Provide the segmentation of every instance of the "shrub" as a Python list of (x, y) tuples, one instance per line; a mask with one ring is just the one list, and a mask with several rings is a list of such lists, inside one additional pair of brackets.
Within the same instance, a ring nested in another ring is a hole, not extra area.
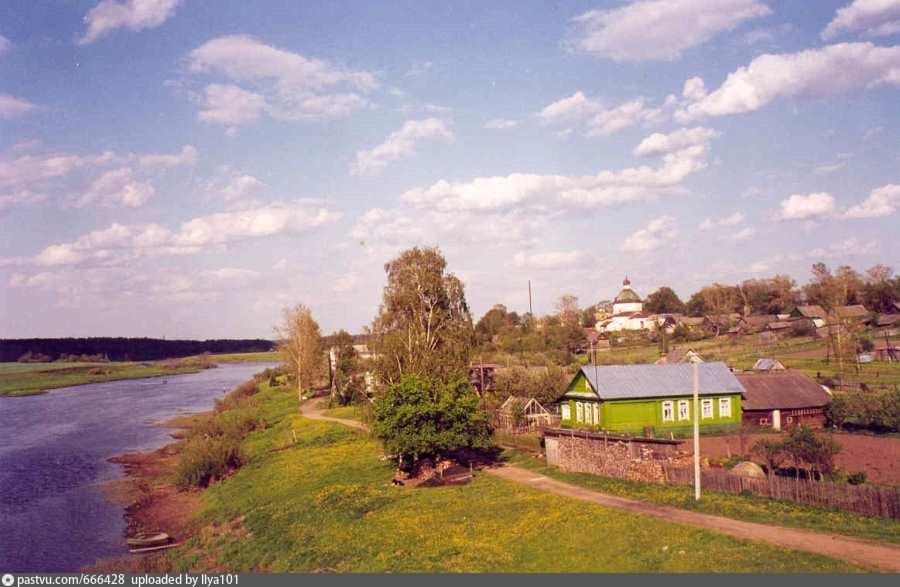
[(900, 432), (900, 390), (887, 391), (863, 394), (850, 392), (836, 392), (833, 399), (826, 408), (826, 415), (831, 425), (850, 430), (865, 429), (877, 432)]
[(214, 480), (223, 478), (229, 471), (240, 466), (241, 462), (240, 455), (239, 440), (227, 437), (216, 438), (195, 438), (186, 442), (181, 452), (175, 474), (175, 481), (177, 486), (182, 488), (195, 487), (206, 487)]
[(867, 479), (867, 474), (863, 470), (858, 472), (850, 473), (847, 477), (847, 482), (852, 485), (860, 485), (865, 483)]
[(44, 354), (38, 353), (33, 353), (29, 351), (21, 355), (17, 360), (17, 362), (24, 363), (29, 363), (50, 362), (51, 360), (50, 356)]

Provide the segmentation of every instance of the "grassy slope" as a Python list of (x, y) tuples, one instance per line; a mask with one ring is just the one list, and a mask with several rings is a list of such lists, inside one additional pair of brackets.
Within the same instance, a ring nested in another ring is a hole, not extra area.
[(216, 363), (232, 363), (255, 362), (281, 362), (283, 358), (279, 352), (275, 351), (269, 352), (232, 353), (222, 354), (212, 354), (208, 356)]
[(591, 474), (561, 472), (558, 468), (546, 466), (544, 459), (521, 451), (509, 450), (506, 455), (511, 463), (560, 480), (605, 493), (747, 521), (790, 526), (877, 540), (890, 543), (900, 544), (900, 522), (881, 518), (866, 517), (838, 511), (826, 510), (800, 504), (757, 497), (705, 492), (698, 504), (693, 497), (693, 486), (662, 485), (596, 476)]
[[(201, 368), (193, 366), (186, 366), (177, 368), (128, 362), (116, 363), (0, 363), (0, 396), (20, 396), (40, 394), (50, 389), (100, 382), (198, 372)], [(89, 371), (95, 368), (110, 372), (102, 374), (90, 374)]]
[[(230, 571), (307, 571), (326, 568), (341, 571), (461, 571), (641, 571), (645, 572), (712, 571), (850, 571), (859, 569), (844, 562), (749, 542), (547, 494), (482, 474), (467, 486), (430, 489), (404, 489), (390, 486), (391, 466), (381, 459), (378, 444), (361, 433), (337, 424), (313, 421), (297, 416), (293, 393), (263, 388), (262, 397), (268, 428), (249, 435), (242, 448), (251, 461), (234, 476), (215, 485), (203, 495), (204, 506), (196, 521), (200, 532), (181, 549), (166, 554), (177, 570), (226, 569)], [(298, 444), (291, 443), (291, 430), (296, 431)]]

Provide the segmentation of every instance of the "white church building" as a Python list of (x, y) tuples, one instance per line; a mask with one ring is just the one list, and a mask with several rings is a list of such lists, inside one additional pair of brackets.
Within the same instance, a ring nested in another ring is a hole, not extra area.
[(626, 276), (623, 282), (623, 288), (613, 301), (612, 310), (612, 315), (596, 324), (596, 329), (601, 332), (616, 332), (626, 330), (641, 330), (645, 329), (652, 330), (656, 328), (656, 322), (653, 316), (643, 311), (643, 303), (640, 297), (632, 288), (630, 282)]

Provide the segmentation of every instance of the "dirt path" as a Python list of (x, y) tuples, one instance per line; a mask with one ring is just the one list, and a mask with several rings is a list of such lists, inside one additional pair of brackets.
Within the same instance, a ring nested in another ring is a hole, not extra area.
[(355, 420), (338, 418), (326, 416), (322, 413), (329, 408), (319, 407), (318, 404), (322, 398), (313, 398), (301, 404), (300, 411), (302, 415), (311, 419), (325, 421), (334, 422), (366, 431), (368, 431), (368, 427), (363, 423)]
[[(487, 473), (506, 480), (524, 484), (539, 490), (629, 512), (653, 516), (668, 521), (723, 533), (741, 539), (760, 541), (784, 547), (845, 560), (858, 564), (892, 572), (900, 572), (900, 547), (866, 541), (839, 535), (822, 533), (780, 526), (772, 526), (694, 512), (615, 496), (594, 491), (559, 481), (523, 468), (507, 465), (485, 469)], [(358, 421), (329, 417), (322, 414), (325, 409), (314, 406), (315, 399), (302, 404), (301, 414), (312, 419), (328, 421), (366, 430), (366, 425)]]
[(546, 477), (529, 470), (511, 466), (503, 466), (485, 470), (485, 472), (507, 480), (525, 484), (539, 490), (630, 512), (649, 515), (669, 521), (715, 531), (738, 538), (765, 542), (785, 547), (846, 560), (851, 562), (892, 572), (900, 572), (900, 548), (832, 534), (827, 534), (779, 526), (772, 526), (710, 515), (618, 497), (593, 491)]

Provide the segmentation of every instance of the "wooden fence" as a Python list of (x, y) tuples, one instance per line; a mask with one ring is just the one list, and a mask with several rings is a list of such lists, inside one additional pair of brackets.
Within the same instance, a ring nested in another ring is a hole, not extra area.
[[(746, 492), (774, 499), (787, 500), (820, 507), (837, 509), (865, 515), (895, 519), (900, 519), (900, 488), (865, 485), (853, 485), (774, 476), (766, 478), (752, 478), (740, 476), (729, 471), (720, 469), (702, 469), (701, 474), (701, 488), (720, 492), (736, 494)], [(668, 483), (687, 485), (693, 485), (694, 479), (693, 467), (664, 465), (665, 478)]]

